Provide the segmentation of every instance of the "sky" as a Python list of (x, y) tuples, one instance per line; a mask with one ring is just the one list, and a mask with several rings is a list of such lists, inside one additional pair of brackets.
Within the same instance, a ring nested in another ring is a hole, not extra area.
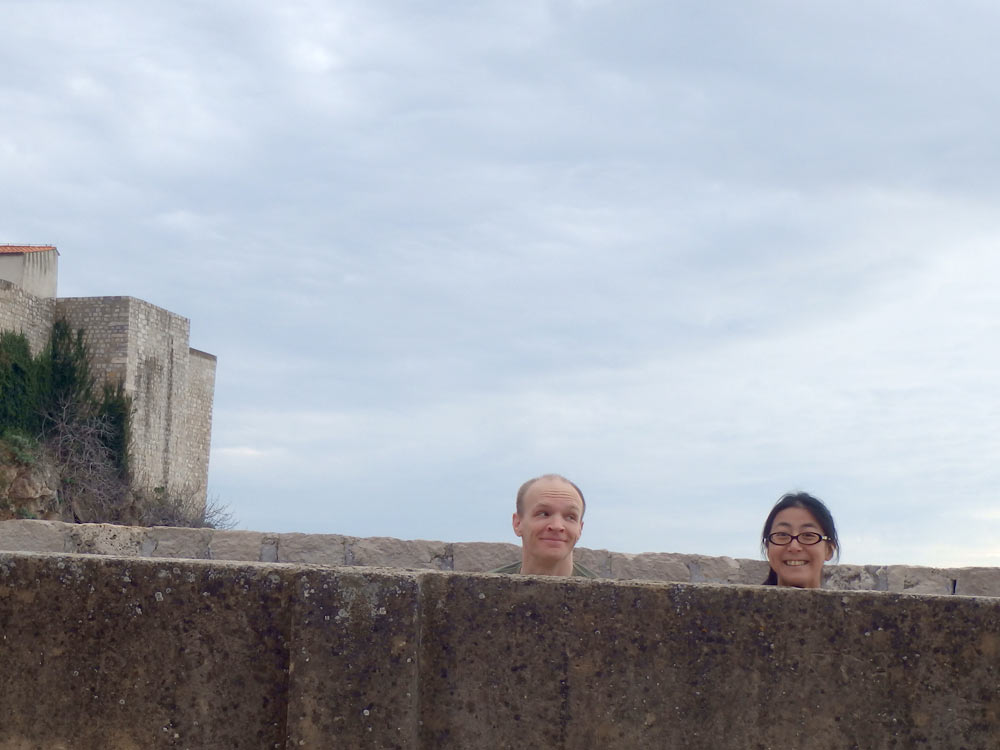
[(556, 471), (579, 483), (589, 502), (581, 545), (624, 552), (672, 552), (757, 558), (763, 519), (782, 492), (804, 489), (828, 502), (839, 528), (844, 564), (1000, 565), (1000, 213), (995, 209), (1000, 188), (1000, 5), (978, 0), (660, 2), (656, 0), (326, 0), (171, 2), (0, 0), (4, 42), (0, 47), (0, 244), (55, 244), (60, 251), (59, 296), (132, 295), (191, 319), (191, 346), (218, 355), (208, 492), (246, 529), (461, 541), (517, 541), (509, 525), (516, 488), (527, 478)]

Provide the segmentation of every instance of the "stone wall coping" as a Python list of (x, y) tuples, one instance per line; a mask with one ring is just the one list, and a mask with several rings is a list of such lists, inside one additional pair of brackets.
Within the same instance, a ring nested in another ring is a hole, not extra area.
[[(53, 552), (174, 559), (194, 559), (341, 566), (383, 567), (400, 570), (429, 570), (483, 573), (520, 558), (520, 546), (509, 543), (406, 540), (389, 537), (355, 537), (336, 534), (276, 533), (239, 530), (196, 529), (175, 527), (135, 527), (104, 524), (78, 524), (32, 520), (0, 521), (0, 551)], [(767, 562), (760, 560), (662, 552), (632, 554), (578, 547), (575, 558), (604, 578), (615, 580), (645, 580), (687, 583), (760, 584), (767, 575)], [(950, 569), (905, 565), (842, 565), (826, 565), (825, 588), (844, 591), (863, 590), (918, 594), (1000, 597), (1000, 568), (970, 566)]]
[[(650, 746), (694, 750), (807, 747), (811, 750), (930, 747), (940, 750), (1000, 747), (996, 692), (1000, 602), (993, 598), (862, 591), (802, 590), (729, 584), (515, 576), (449, 571), (109, 555), (0, 552), (0, 705), (0, 749), (134, 750), (138, 748), (375, 748), (404, 750), (627, 749)], [(447, 544), (431, 541), (418, 549), (436, 550)]]

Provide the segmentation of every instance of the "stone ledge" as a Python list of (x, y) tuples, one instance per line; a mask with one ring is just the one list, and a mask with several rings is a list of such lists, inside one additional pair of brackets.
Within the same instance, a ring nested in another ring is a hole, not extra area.
[(55, 749), (346, 747), (458, 750), (541, 747), (557, 750), (680, 747), (690, 750), (796, 747), (824, 750), (885, 747), (984, 748), (1000, 746), (997, 697), (1000, 603), (988, 598), (779, 589), (775, 587), (596, 580), (338, 567), (83, 555), (0, 553), (0, 705), (0, 750)]
[[(521, 549), (514, 544), (409, 540), (382, 537), (360, 538), (332, 534), (268, 533), (163, 527), (144, 528), (94, 524), (69, 524), (48, 521), (18, 520), (0, 522), (0, 550), (39, 552), (68, 552), (153, 557), (297, 563), (337, 566), (350, 565), (472, 572), (484, 572), (519, 559)], [(647, 580), (698, 583), (761, 584), (769, 570), (765, 561), (670, 553), (629, 554), (578, 547), (576, 559), (603, 577), (619, 580)], [(827, 565), (825, 587), (840, 590), (866, 590), (948, 595), (1000, 596), (1000, 568), (981, 567), (948, 569), (895, 565)]]

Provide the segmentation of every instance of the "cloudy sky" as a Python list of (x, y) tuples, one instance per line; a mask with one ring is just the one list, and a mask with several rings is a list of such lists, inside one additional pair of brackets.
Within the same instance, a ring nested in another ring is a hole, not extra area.
[(830, 2), (744, 0), (718, 3), (635, 0), (325, 0), (170, 2), (0, 0), (4, 39), (0, 49), (0, 242), (58, 245), (61, 296), (132, 295), (191, 318), (191, 345), (218, 355), (209, 493), (230, 506), (241, 528), (467, 541), (516, 541), (508, 524), (519, 482), (543, 472), (562, 472), (582, 485), (589, 503), (582, 545), (628, 552), (667, 551), (757, 558), (760, 524), (780, 493), (803, 488), (827, 500), (841, 529), (844, 563), (1000, 565), (1000, 210), (1000, 45), (1000, 8), (983, 0)]

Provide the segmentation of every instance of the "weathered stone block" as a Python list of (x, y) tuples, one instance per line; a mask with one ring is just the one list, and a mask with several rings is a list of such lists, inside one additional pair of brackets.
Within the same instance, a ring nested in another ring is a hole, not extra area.
[(890, 592), (949, 595), (954, 593), (955, 586), (953, 573), (933, 568), (898, 565), (891, 565), (886, 568), (887, 587)]
[(734, 583), (741, 582), (742, 574), (740, 563), (730, 557), (710, 557), (702, 555), (688, 555), (688, 565), (691, 576), (690, 581), (694, 583), (708, 582), (713, 583)]
[(78, 553), (134, 557), (139, 556), (148, 530), (140, 527), (105, 524), (77, 524), (66, 526), (71, 544), (70, 551)]
[(0, 554), (0, 706), (0, 749), (132, 750), (162, 748), (284, 748), (287, 698), (290, 572), (273, 567), (76, 556), (33, 556)]
[(731, 582), (736, 583), (752, 585), (761, 585), (767, 578), (770, 571), (770, 567), (768, 562), (764, 560), (742, 559), (736, 559), (740, 571), (732, 578)]
[(676, 747), (691, 750), (794, 747), (814, 749), (931, 747), (940, 750), (1000, 747), (997, 656), (1000, 652), (1000, 599), (552, 578), (273, 565), (2, 553), (0, 557), (0, 750), (133, 750), (151, 748), (250, 748), (319, 747), (487, 750), (544, 746), (556, 750)]
[(421, 647), (420, 727), (421, 747), (462, 750), (516, 748), (683, 748), (691, 750), (794, 747), (815, 750), (922, 746), (947, 749), (995, 747), (999, 741), (996, 655), (1000, 652), (1000, 609), (989, 599), (924, 598), (880, 593), (815, 591), (773, 588), (427, 574), (422, 583), (425, 602)]
[[(238, 530), (216, 530), (212, 533), (209, 543), (209, 559), (220, 560), (249, 561), (253, 562), (262, 561), (262, 545), (264, 534), (258, 532)], [(267, 560), (271, 562), (276, 560)]]
[(652, 553), (630, 554), (612, 552), (610, 557), (611, 567), (611, 577), (619, 580), (632, 579), (661, 581), (690, 582), (690, 571), (685, 561), (685, 556), (669, 553)]
[(8, 520), (0, 523), (0, 550), (11, 551), (40, 552), (66, 552), (70, 543), (66, 531), (67, 525), (59, 522), (32, 520)]
[(826, 565), (824, 569), (824, 587), (830, 589), (883, 591), (888, 590), (888, 574), (886, 569), (882, 566), (830, 565)]
[(279, 540), (277, 535), (267, 534), (262, 537), (261, 543), (260, 558), (260, 562), (278, 562), (278, 544)]
[(486, 572), (521, 559), (521, 546), (507, 543), (496, 543), (476, 542), (474, 543), (453, 543), (452, 548), (454, 571)]
[(209, 544), (214, 530), (171, 527), (153, 527), (146, 529), (140, 552), (147, 557), (205, 559), (209, 559)]
[(450, 570), (453, 564), (450, 545), (443, 542), (418, 540), (404, 540), (382, 537), (369, 537), (371, 538), (351, 539), (346, 543), (346, 560), (349, 565), (390, 567), (412, 569)]
[(297, 596), (291, 613), (295, 624), (289, 650), (293, 659), (289, 688), (288, 743), (282, 747), (336, 748), (416, 748), (419, 686), (420, 592), (418, 578), (404, 573), (354, 568), (301, 572), (296, 583)]
[(956, 593), (960, 595), (1000, 597), (1000, 568), (974, 567), (976, 568), (963, 568), (946, 571), (949, 575), (957, 576)]
[(602, 578), (608, 578), (612, 577), (611, 553), (607, 550), (602, 549), (596, 550), (584, 547), (576, 547), (574, 550), (574, 561), (580, 563)]
[(346, 543), (351, 538), (339, 535), (315, 534), (288, 533), (277, 535), (277, 561), (284, 563), (306, 563), (342, 566), (346, 564)]

